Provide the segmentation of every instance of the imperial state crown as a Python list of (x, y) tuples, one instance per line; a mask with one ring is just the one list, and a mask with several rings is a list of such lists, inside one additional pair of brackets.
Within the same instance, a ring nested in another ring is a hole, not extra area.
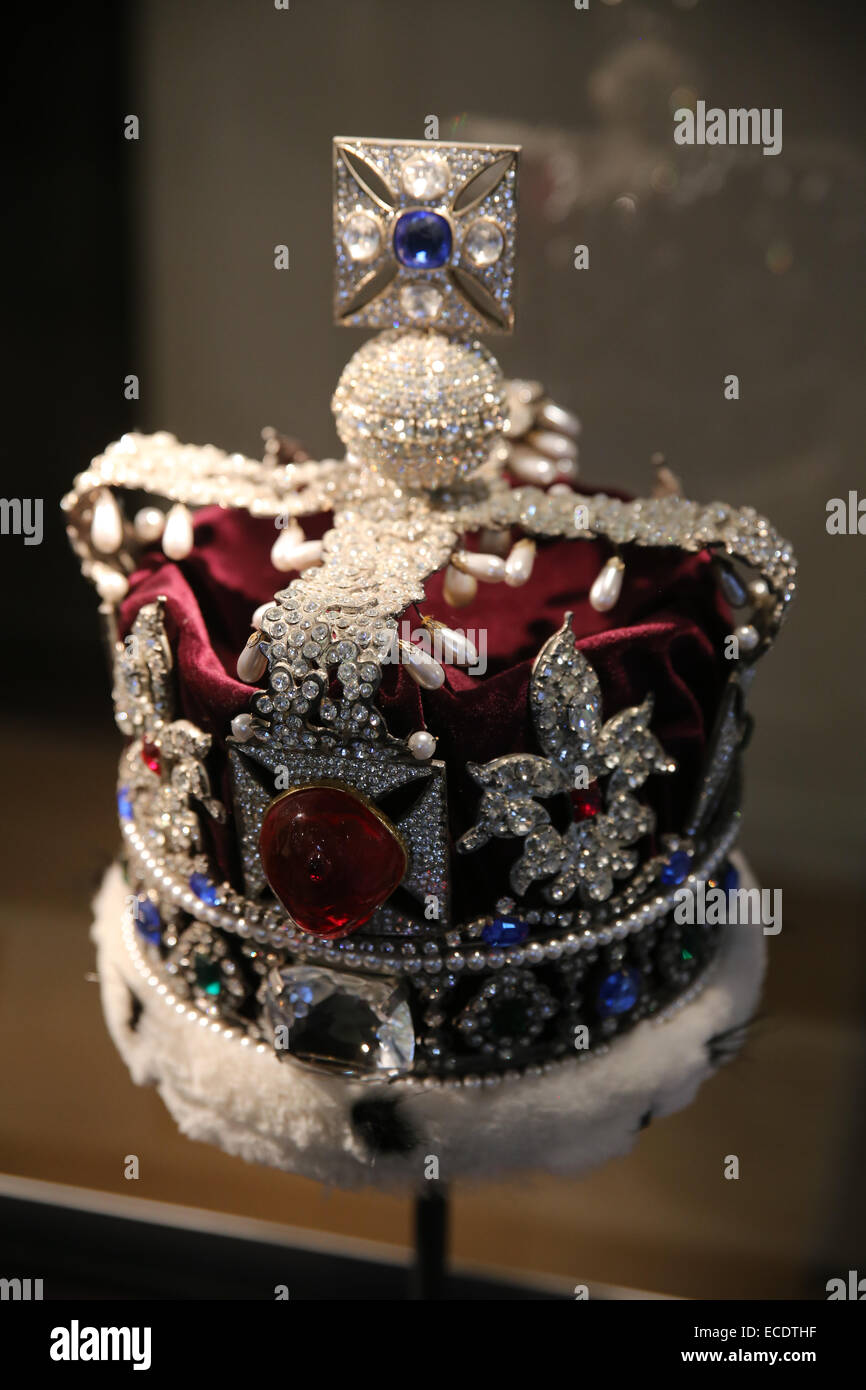
[[(549, 1160), (567, 1168), (577, 1123), (600, 1122), (591, 1068), (618, 1094), (641, 1057), (660, 1056), (658, 1081), (686, 1091), (709, 1070), (683, 1032), (685, 1018), (716, 1029), (737, 1020), (746, 951), (731, 927), (677, 922), (675, 894), (703, 882), (734, 887), (747, 690), (795, 592), (792, 549), (752, 508), (689, 500), (662, 466), (648, 499), (588, 490), (578, 482), (578, 419), (532, 380), (507, 380), (480, 336), (513, 329), (518, 149), (506, 146), (338, 138), (334, 142), (335, 320), (382, 331), (359, 348), (342, 373), (331, 402), (345, 458), (313, 462), (292, 440), (267, 429), (262, 460), (179, 443), (171, 434), (128, 434), (95, 459), (63, 502), (72, 546), (99, 595), (113, 650), (115, 719), (125, 740), (117, 783), (123, 870), (104, 888), (97, 923), (110, 1025), (138, 1080), (156, 1079), (184, 1128), (253, 1158), (328, 1173), (327, 1149), (343, 1149), (341, 1181), (372, 1162), (355, 1114), (367, 1097), (403, 1098), (423, 1126), (453, 1097), (474, 1095), (491, 1133), (532, 1093), (561, 1096)], [(336, 1095), (346, 1111), (337, 1122), (322, 1117)], [(218, 1097), (202, 1094), (208, 1070)], [(399, 1167), (401, 1145), (384, 1146)]]

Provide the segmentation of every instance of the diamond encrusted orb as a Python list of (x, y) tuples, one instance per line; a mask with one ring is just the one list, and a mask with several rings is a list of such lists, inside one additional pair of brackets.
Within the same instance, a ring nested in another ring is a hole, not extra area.
[(361, 347), (345, 367), (332, 401), (337, 430), (350, 459), (375, 467), (406, 486), (431, 489), (444, 487), (473, 473), (487, 461), (502, 432), (506, 414), (503, 376), (496, 360), (480, 343), (420, 330), (385, 332)]

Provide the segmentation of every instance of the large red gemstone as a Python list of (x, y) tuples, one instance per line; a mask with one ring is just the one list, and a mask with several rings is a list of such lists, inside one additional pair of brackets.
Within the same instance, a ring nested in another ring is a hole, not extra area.
[(602, 798), (597, 782), (593, 781), (586, 789), (573, 789), (570, 794), (573, 808), (575, 823), (596, 816), (602, 807)]
[(159, 748), (153, 743), (147, 740), (143, 740), (141, 752), (141, 758), (147, 768), (158, 775), (161, 773), (161, 758)]
[(305, 786), (291, 791), (274, 801), (265, 812), (260, 835), (260, 850), (264, 871), (273, 890), (300, 928), (322, 938), (340, 938), (359, 928), (399, 885), (407, 866), (406, 850), (390, 822), (351, 790), (333, 786)]

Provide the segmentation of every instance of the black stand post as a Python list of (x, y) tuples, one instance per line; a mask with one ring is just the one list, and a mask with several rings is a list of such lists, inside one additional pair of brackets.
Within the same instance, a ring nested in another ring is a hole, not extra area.
[(431, 1183), (415, 1200), (414, 1217), (415, 1260), (411, 1275), (410, 1300), (442, 1300), (444, 1290), (448, 1227), (448, 1202), (447, 1189)]

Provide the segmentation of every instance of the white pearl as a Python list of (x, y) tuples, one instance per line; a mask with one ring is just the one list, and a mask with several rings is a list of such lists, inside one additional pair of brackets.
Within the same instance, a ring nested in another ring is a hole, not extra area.
[(509, 469), (519, 481), (543, 486), (553, 482), (557, 474), (557, 467), (551, 460), (522, 444), (515, 444), (511, 446), (509, 461)]
[(99, 492), (94, 506), (90, 532), (91, 541), (95, 550), (106, 555), (117, 553), (123, 541), (123, 519), (117, 503), (110, 491), (103, 489)]
[(452, 564), (461, 571), (485, 582), (501, 582), (505, 577), (505, 562), (503, 558), (498, 556), (466, 551), (458, 551), (452, 557)]
[(267, 668), (267, 657), (260, 649), (261, 634), (256, 632), (252, 634), (246, 645), (239, 656), (237, 663), (237, 671), (238, 679), (247, 684), (255, 684), (261, 677)]
[(506, 432), (509, 437), (515, 439), (524, 435), (532, 426), (534, 422), (534, 410), (528, 405), (517, 399), (512, 393), (507, 396), (507, 423)]
[[(283, 548), (279, 554), (279, 563), (274, 566), (283, 572), (294, 570), (300, 572), (321, 563), (323, 550), (321, 541), (306, 541)], [(274, 553), (283, 538), (280, 537), (273, 547), (271, 554), (272, 562)]]
[(527, 582), (531, 575), (534, 563), (536, 551), (535, 543), (530, 539), (526, 538), (517, 542), (511, 551), (506, 562), (506, 569), (505, 584), (511, 587), (517, 587)]
[(408, 740), (408, 748), (417, 760), (427, 760), (435, 753), (436, 738), (426, 730), (421, 730), (413, 733)]
[(444, 625), (436, 623), (430, 625), (434, 640), (446, 661), (450, 664), (460, 665), (464, 664), (473, 665), (478, 662), (478, 651), (472, 642), (464, 633), (451, 629)]
[(440, 663), (419, 647), (400, 640), (399, 645), (401, 661), (410, 675), (421, 688), (433, 690), (440, 688), (444, 684), (445, 672)]
[(479, 535), (479, 544), (480, 550), (486, 553), (497, 555), (504, 557), (508, 555), (511, 544), (511, 536), (509, 528), (501, 529), (490, 527), (483, 527)]
[(97, 562), (92, 565), (91, 575), (99, 596), (104, 600), (112, 604), (117, 604), (125, 597), (129, 587), (126, 577), (119, 571), (107, 565)]
[(551, 459), (557, 460), (574, 461), (577, 456), (577, 447), (573, 440), (566, 436), (552, 431), (536, 431), (530, 433), (527, 438), (527, 443)]
[(625, 565), (618, 556), (613, 556), (605, 564), (590, 589), (589, 598), (590, 605), (598, 612), (608, 612), (616, 605), (621, 593)]
[(292, 517), (285, 528), (281, 530), (272, 546), (270, 554), (271, 563), (277, 570), (284, 572), (298, 568), (295, 564), (291, 562), (298, 548), (304, 545), (306, 540), (305, 534), (297, 521)]
[(770, 593), (769, 587), (766, 581), (762, 578), (756, 578), (751, 580), (748, 586), (748, 596), (752, 603), (758, 605), (766, 601)]
[(574, 439), (578, 438), (581, 428), (580, 421), (576, 415), (551, 401), (546, 401), (538, 409), (539, 422), (548, 426), (553, 430), (561, 434), (567, 435)]
[(443, 584), (443, 598), (448, 605), (455, 608), (459, 608), (469, 605), (477, 594), (477, 580), (472, 576), (457, 569), (452, 565), (446, 568)]
[(753, 651), (758, 645), (760, 638), (758, 631), (752, 624), (738, 626), (735, 630), (734, 635), (738, 642), (740, 648), (747, 653)]
[(241, 742), (246, 742), (253, 736), (254, 728), (253, 730), (252, 716), (248, 713), (244, 713), (234, 717), (231, 721), (231, 727), (233, 735)]
[(272, 599), (258, 606), (252, 615), (251, 626), (255, 629), (260, 631), (262, 628), (262, 621), (264, 613), (274, 606)]
[(194, 542), (192, 519), (190, 513), (182, 503), (176, 503), (170, 510), (167, 515), (162, 536), (162, 549), (170, 559), (178, 561), (186, 558), (192, 550)]
[(562, 482), (558, 482), (549, 489), (549, 494), (551, 497), (560, 496), (574, 496), (574, 490), (569, 483)]
[(143, 542), (150, 542), (158, 540), (162, 535), (165, 522), (165, 516), (159, 508), (153, 507), (146, 507), (141, 509), (136, 513), (133, 524), (136, 537)]

